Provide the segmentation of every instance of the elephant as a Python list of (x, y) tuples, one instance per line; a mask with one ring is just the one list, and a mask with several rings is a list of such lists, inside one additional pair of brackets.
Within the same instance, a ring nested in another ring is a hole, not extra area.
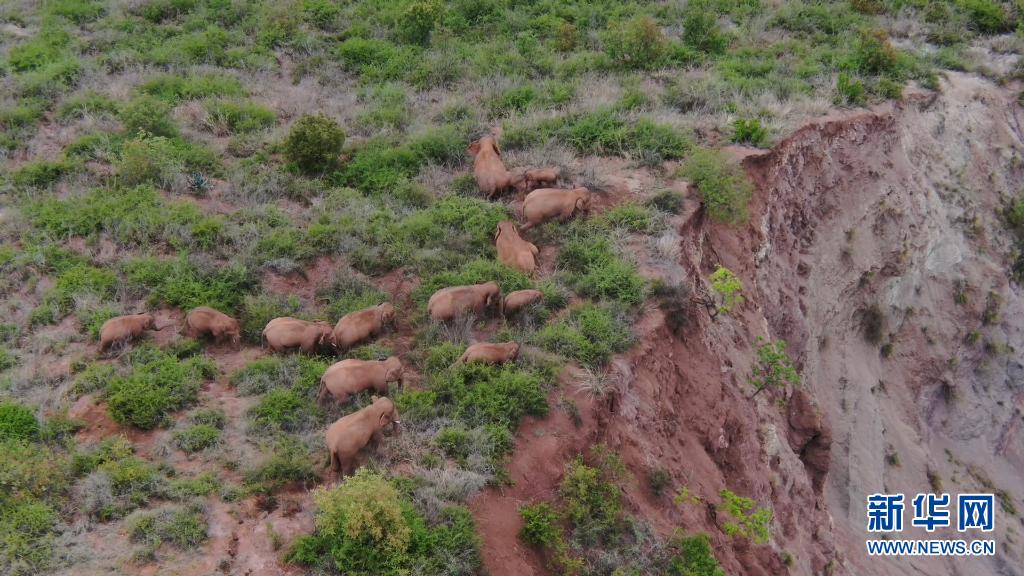
[(457, 363), (462, 363), (481, 362), (491, 364), (499, 364), (509, 362), (515, 360), (519, 354), (520, 344), (513, 342), (506, 343), (476, 343), (469, 346), (458, 360)]
[(437, 291), (430, 297), (427, 308), (428, 313), (434, 321), (443, 322), (471, 312), (478, 314), (484, 313), (490, 306), (497, 305), (499, 313), (503, 313), (503, 303), (501, 289), (495, 281), (478, 284), (444, 288)]
[(391, 382), (402, 382), (403, 364), (398, 357), (393, 356), (381, 361), (367, 361), (356, 359), (347, 359), (336, 363), (329, 367), (321, 377), (318, 401), (323, 402), (328, 394), (334, 396), (339, 402), (344, 403), (348, 401), (352, 395), (371, 388), (382, 394), (387, 394), (389, 390), (387, 385)]
[(510, 292), (504, 299), (504, 314), (510, 315), (542, 299), (544, 294), (541, 291), (533, 289), (527, 289)]
[(114, 317), (104, 322), (99, 330), (100, 344), (99, 348), (102, 353), (116, 343), (127, 342), (139, 338), (146, 330), (157, 330), (154, 316), (146, 313)]
[(240, 345), (241, 331), (239, 321), (210, 307), (200, 306), (192, 310), (187, 314), (182, 331), (183, 334), (191, 338), (197, 338), (208, 335), (217, 341), (227, 338), (236, 346)]
[(542, 186), (552, 186), (556, 184), (561, 176), (561, 169), (558, 167), (550, 167), (546, 168), (541, 168), (529, 169), (524, 172), (524, 177), (528, 191), (539, 188)]
[(333, 345), (333, 332), (329, 323), (321, 320), (313, 321), (308, 321), (287, 317), (279, 317), (271, 320), (262, 332), (262, 338), (273, 351), (280, 352), (296, 348), (307, 353), (315, 353)]
[(376, 306), (346, 314), (336, 324), (333, 331), (334, 344), (337, 350), (344, 351), (379, 334), (386, 325), (394, 322), (395, 314), (394, 306), (388, 302)]
[(535, 190), (527, 195), (523, 203), (522, 212), (525, 222), (519, 229), (524, 231), (554, 218), (558, 218), (563, 221), (567, 220), (580, 211), (586, 211), (590, 209), (591, 203), (591, 192), (585, 187), (570, 189), (560, 189), (544, 188)]
[(329, 464), (332, 469), (339, 472), (342, 478), (347, 474), (355, 471), (357, 454), (373, 440), (379, 438), (384, 428), (393, 422), (397, 427), (400, 423), (399, 413), (393, 401), (388, 398), (374, 396), (370, 405), (339, 419), (329, 427), (326, 433), (326, 445), (329, 452)]
[(474, 156), (474, 166), (473, 171), (479, 190), (491, 199), (496, 195), (522, 182), (525, 176), (521, 173), (513, 174), (507, 170), (501, 158), (501, 154), (495, 136), (487, 135), (472, 143), (467, 151)]
[(506, 220), (498, 223), (494, 238), (499, 261), (510, 267), (515, 268), (529, 275), (533, 274), (537, 268), (536, 257), (539, 251), (535, 245), (523, 239), (520, 235), (513, 222)]

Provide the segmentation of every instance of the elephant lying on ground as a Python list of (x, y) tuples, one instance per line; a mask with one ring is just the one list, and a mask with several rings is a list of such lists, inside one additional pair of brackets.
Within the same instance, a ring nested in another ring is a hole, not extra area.
[(147, 313), (120, 316), (112, 318), (103, 323), (99, 331), (100, 351), (105, 351), (115, 344), (127, 342), (139, 338), (146, 330), (157, 330), (154, 317)]
[(579, 212), (589, 210), (591, 205), (591, 192), (586, 188), (581, 187), (570, 190), (546, 188), (535, 190), (527, 195), (523, 203), (522, 212), (525, 223), (520, 227), (521, 232), (552, 219), (557, 218), (563, 221), (567, 220)]
[(440, 289), (433, 294), (429, 300), (427, 310), (431, 318), (436, 321), (446, 321), (470, 313), (481, 315), (492, 306), (497, 306), (500, 314), (503, 310), (503, 303), (501, 289), (495, 281), (465, 286), (457, 286)]
[(314, 321), (309, 321), (286, 317), (279, 317), (270, 321), (262, 332), (263, 339), (270, 348), (276, 352), (282, 352), (296, 348), (307, 353), (315, 353), (329, 348), (333, 343), (333, 331), (329, 323), (320, 320)]
[(356, 359), (348, 359), (335, 363), (327, 369), (321, 378), (318, 400), (322, 402), (329, 394), (342, 403), (347, 402), (351, 396), (358, 393), (371, 388), (382, 394), (387, 394), (389, 390), (387, 385), (391, 382), (401, 382), (403, 367), (401, 360), (397, 357), (393, 356), (381, 361), (368, 361)]
[(536, 256), (539, 252), (535, 245), (523, 239), (512, 222), (506, 220), (498, 223), (495, 235), (495, 244), (499, 260), (506, 265), (519, 270), (529, 275), (533, 274), (537, 267)]
[(400, 424), (399, 413), (393, 401), (388, 398), (374, 398), (372, 404), (341, 418), (329, 427), (326, 433), (326, 443), (330, 458), (330, 467), (342, 476), (355, 471), (357, 454), (374, 439), (379, 438), (384, 428), (393, 422), (396, 426)]
[(505, 315), (510, 315), (542, 299), (544, 294), (541, 291), (533, 289), (526, 289), (511, 292), (504, 298), (504, 311)]
[(190, 311), (186, 316), (182, 332), (186, 336), (192, 338), (198, 338), (209, 335), (216, 342), (226, 339), (236, 346), (240, 344), (241, 329), (238, 320), (231, 317), (212, 308), (201, 306)]
[(459, 363), (464, 363), (479, 362), (491, 364), (499, 364), (509, 362), (515, 360), (519, 354), (520, 344), (513, 342), (506, 343), (476, 343), (469, 346), (458, 360)]
[(468, 152), (474, 156), (474, 164), (473, 173), (479, 189), (490, 199), (523, 181), (524, 176), (520, 173), (512, 174), (506, 168), (501, 158), (500, 151), (494, 136), (489, 135), (481, 138), (470, 145)]
[(389, 303), (382, 303), (380, 305), (346, 314), (336, 324), (333, 330), (333, 341), (337, 350), (344, 351), (373, 337), (383, 331), (386, 325), (393, 323), (395, 315), (395, 310), (393, 305)]

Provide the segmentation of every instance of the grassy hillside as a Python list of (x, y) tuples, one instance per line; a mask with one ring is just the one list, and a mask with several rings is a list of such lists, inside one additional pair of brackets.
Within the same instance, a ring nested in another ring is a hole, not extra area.
[[(500, 484), (522, 418), (576, 408), (569, 401), (554, 405), (560, 367), (572, 361), (591, 371), (595, 394), (611, 356), (630, 347), (630, 326), (647, 300), (678, 313), (689, 286), (671, 259), (678, 244), (668, 223), (683, 202), (669, 182), (682, 176), (694, 183), (711, 216), (726, 223), (744, 222), (751, 186), (718, 148), (733, 143), (766, 148), (811, 115), (898, 97), (911, 84), (934, 88), (943, 69), (970, 70), (1001, 80), (1017, 78), (1019, 68), (999, 65), (1022, 50), (1017, 3), (990, 0), (708, 1), (672, 2), (461, 0), (452, 1), (18, 0), (0, 5), (0, 153), (4, 158), (0, 194), (0, 484), (0, 574), (36, 574), (88, 561), (59, 550), (80, 549), (91, 531), (116, 523), (129, 540), (115, 563), (167, 562), (207, 540), (210, 502), (232, 503), (319, 484), (324, 427), (370, 400), (343, 407), (315, 403), (320, 374), (334, 358), (262, 355), (255, 351), (267, 320), (286, 315), (333, 322), (346, 313), (391, 299), (399, 308), (399, 331), (348, 355), (368, 359), (398, 353), (419, 377), (394, 394), (407, 426), (400, 440), (386, 438), (366, 471), (334, 490), (316, 491), (316, 531), (280, 552), (282, 559), (331, 572), (354, 566), (366, 573), (478, 573), (482, 567), (467, 499), (486, 485)], [(568, 573), (716, 573), (706, 540), (690, 535), (662, 542), (622, 509), (614, 453), (570, 464), (558, 507), (524, 509), (526, 542), (544, 548), (555, 569)], [(549, 259), (534, 279), (498, 264), (492, 243), (496, 223), (516, 216), (507, 198), (489, 202), (477, 192), (466, 147), (489, 130), (497, 130), (508, 167), (562, 165), (566, 184), (589, 186), (601, 199), (593, 214), (566, 225), (548, 224), (529, 235)], [(241, 319), (246, 345), (240, 356), (171, 335), (108, 359), (95, 353), (99, 326), (114, 315), (149, 310), (185, 311), (204, 304)], [(425, 301), (438, 287), (497, 280), (504, 291), (538, 287), (545, 300), (514, 320), (484, 319), (443, 328), (425, 319)], [(503, 367), (450, 366), (470, 340), (520, 341), (544, 351)], [(100, 439), (74, 434), (92, 424), (67, 415), (86, 395), (126, 434)], [(231, 418), (207, 391), (220, 381), (246, 406), (239, 419)], [(618, 171), (645, 174), (642, 188), (625, 200), (613, 181)], [(641, 253), (665, 266), (641, 266)], [(142, 449), (128, 438), (157, 440)]]

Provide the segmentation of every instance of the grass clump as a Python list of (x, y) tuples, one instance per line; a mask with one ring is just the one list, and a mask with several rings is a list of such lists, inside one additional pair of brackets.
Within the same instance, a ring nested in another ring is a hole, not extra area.
[(628, 69), (655, 69), (665, 64), (669, 49), (669, 42), (655, 19), (650, 16), (637, 16), (629, 20), (609, 23), (608, 28), (602, 39), (605, 51), (618, 67)]
[(284, 144), (285, 156), (303, 172), (314, 175), (322, 174), (336, 167), (346, 138), (345, 132), (334, 119), (321, 115), (304, 115), (293, 125)]
[(100, 521), (107, 521), (121, 517), (146, 504), (153, 498), (166, 495), (166, 481), (159, 473), (155, 466), (135, 456), (131, 444), (124, 436), (103, 440), (95, 449), (76, 455), (75, 464), (76, 472), (89, 475), (82, 482), (82, 509), (87, 515)]
[(151, 429), (166, 423), (170, 414), (194, 402), (197, 398), (199, 389), (203, 380), (215, 375), (215, 365), (206, 357), (194, 357), (182, 360), (151, 345), (145, 345), (134, 349), (127, 357), (127, 374), (117, 377), (108, 384), (105, 395), (111, 416), (119, 423), (145, 429)]
[(768, 129), (764, 127), (759, 119), (754, 118), (752, 119), (736, 119), (732, 124), (733, 130), (732, 141), (736, 143), (747, 144), (757, 147), (762, 148), (766, 147), (768, 140)]
[[(558, 263), (567, 273), (569, 282), (580, 295), (602, 300), (616, 301), (630, 307), (642, 302), (646, 294), (646, 282), (636, 271), (635, 267), (620, 256), (609, 235), (606, 227), (594, 222), (579, 221), (573, 223), (558, 258)], [(645, 223), (644, 208), (620, 208), (603, 217), (605, 221), (628, 229), (634, 226), (649, 226), (649, 220)]]
[(0, 403), (0, 439), (11, 439), (34, 440), (39, 436), (40, 427), (33, 410), (13, 402), (5, 401)]
[(736, 223), (744, 221), (748, 216), (748, 204), (754, 188), (738, 165), (727, 159), (723, 152), (710, 149), (698, 149), (688, 158), (681, 170), (681, 175), (688, 179), (696, 186), (711, 217), (716, 220), (726, 223)]
[(472, 517), (468, 510), (460, 506), (448, 506), (441, 511), (440, 520), (431, 526), (394, 484), (378, 473), (362, 468), (357, 473), (333, 489), (319, 488), (313, 493), (316, 506), (315, 533), (297, 539), (288, 554), (288, 562), (343, 571), (355, 574), (396, 575), (413, 571), (426, 574), (453, 571), (460, 573), (474, 573), (482, 568)]
[(162, 74), (150, 78), (139, 86), (139, 91), (144, 94), (156, 97), (167, 102), (176, 103), (185, 100), (193, 100), (211, 97), (240, 97), (246, 95), (246, 91), (239, 80), (233, 76), (221, 75), (189, 75), (185, 76), (170, 74)]
[(164, 260), (153, 257), (143, 257), (128, 261), (123, 265), (126, 278), (130, 287), (147, 290), (150, 302), (163, 303), (184, 309), (191, 309), (202, 305), (227, 312), (237, 309), (243, 297), (254, 281), (252, 274), (245, 267), (237, 265), (219, 266), (211, 262), (193, 261), (183, 253), (178, 259)]
[(622, 313), (607, 306), (586, 304), (574, 309), (565, 317), (547, 325), (533, 336), (533, 342), (550, 351), (578, 361), (586, 366), (601, 367), (609, 361), (613, 353), (625, 350), (632, 341), (632, 335)]
[(221, 437), (221, 430), (214, 426), (206, 424), (197, 424), (175, 433), (174, 440), (176, 446), (180, 449), (189, 454), (204, 450), (219, 444)]
[(280, 489), (290, 483), (305, 483), (315, 480), (317, 476), (308, 449), (290, 437), (281, 436), (273, 446), (271, 454), (254, 467), (245, 472), (244, 479), (247, 486), (256, 492), (271, 493)]
[(274, 125), (276, 121), (276, 114), (268, 108), (251, 102), (240, 102), (225, 100), (217, 100), (207, 104), (206, 108), (214, 125), (223, 126), (226, 131), (237, 134), (254, 132)]
[(324, 359), (295, 355), (286, 357), (269, 357), (255, 360), (231, 375), (231, 384), (237, 387), (239, 394), (246, 395), (264, 394), (276, 390), (293, 388), (304, 394), (311, 395), (318, 389), (320, 377), (329, 365)]
[(155, 559), (156, 553), (163, 544), (167, 543), (181, 550), (192, 549), (205, 542), (208, 536), (205, 512), (201, 504), (197, 503), (185, 506), (169, 506), (153, 511), (144, 511), (136, 512), (126, 520), (129, 536), (132, 542), (141, 544), (141, 548), (135, 551), (134, 556), (137, 561), (147, 561)]
[(260, 342), (263, 330), (271, 319), (278, 317), (295, 316), (301, 310), (301, 303), (295, 295), (290, 297), (282, 295), (267, 293), (245, 295), (241, 302), (241, 310), (240, 319), (243, 336), (250, 342)]

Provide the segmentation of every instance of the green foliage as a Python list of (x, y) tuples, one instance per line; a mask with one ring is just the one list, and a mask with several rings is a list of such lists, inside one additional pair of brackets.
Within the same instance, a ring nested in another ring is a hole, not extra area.
[(720, 300), (717, 310), (728, 315), (734, 307), (743, 303), (745, 299), (742, 293), (743, 286), (741, 281), (737, 275), (727, 268), (720, 266), (709, 277), (711, 287)]
[(59, 273), (55, 284), (46, 297), (48, 302), (53, 304), (59, 312), (64, 313), (68, 312), (74, 303), (75, 297), (86, 294), (92, 294), (97, 296), (101, 299), (113, 296), (117, 283), (117, 277), (108, 270), (84, 264), (77, 264)]
[(192, 453), (200, 451), (216, 445), (220, 442), (221, 432), (217, 427), (206, 424), (197, 424), (175, 433), (174, 440), (175, 444), (182, 450), (187, 453)]
[(288, 555), (288, 562), (324, 567), (355, 575), (395, 575), (409, 573), (440, 573), (446, 571), (476, 573), (482, 566), (471, 514), (464, 507), (450, 506), (441, 511), (442, 522), (430, 527), (393, 484), (379, 474), (363, 468), (333, 489), (319, 488), (314, 493), (314, 501), (317, 507), (314, 534), (297, 539)]
[(500, 425), (514, 430), (525, 415), (542, 416), (547, 415), (548, 407), (545, 391), (552, 381), (550, 374), (524, 369), (512, 364), (497, 366), (479, 363), (454, 365), (450, 370), (431, 376), (429, 391), (436, 396), (436, 402), (444, 406), (445, 413), (464, 422), (470, 427), (491, 424)]
[(81, 473), (90, 473), (88, 485), (91, 492), (84, 502), (83, 511), (90, 517), (105, 521), (121, 517), (135, 509), (145, 505), (154, 497), (165, 495), (166, 481), (160, 476), (155, 466), (133, 455), (132, 445), (123, 437), (105, 439), (96, 449), (89, 452), (76, 454), (75, 469)]
[(306, 448), (297, 442), (287, 437), (281, 437), (273, 447), (272, 454), (252, 469), (246, 471), (244, 478), (247, 485), (255, 490), (268, 493), (278, 490), (288, 484), (296, 482), (303, 483), (313, 481), (316, 477), (309, 452)]
[(55, 183), (67, 174), (73, 172), (75, 164), (62, 160), (53, 161), (43, 160), (35, 160), (25, 164), (11, 174), (11, 179), (15, 185), (22, 187), (45, 188)]
[(757, 360), (752, 368), (751, 383), (758, 393), (765, 389), (783, 386), (787, 383), (797, 386), (800, 382), (800, 377), (786, 351), (785, 342), (781, 340), (773, 341), (766, 341), (759, 336), (757, 340)]
[(756, 508), (756, 503), (751, 499), (739, 496), (725, 488), (719, 493), (723, 501), (718, 508), (732, 517), (733, 521), (724, 522), (723, 531), (730, 536), (746, 538), (758, 544), (766, 544), (770, 537), (770, 527), (773, 517), (772, 511), (767, 508)]
[(861, 325), (862, 333), (866, 341), (872, 344), (876, 345), (880, 344), (884, 336), (886, 321), (885, 314), (877, 303), (873, 303), (861, 312)]
[(246, 295), (242, 300), (240, 320), (243, 336), (251, 342), (260, 342), (263, 329), (275, 317), (294, 316), (301, 309), (301, 303), (296, 296), (288, 297), (282, 295), (270, 293)]
[(55, 510), (49, 505), (40, 501), (29, 500), (0, 506), (0, 566), (4, 566), (5, 573), (14, 576), (27, 576), (44, 572), (51, 566), (54, 549), (54, 533), (58, 519)]
[(277, 117), (273, 111), (263, 106), (254, 103), (223, 100), (217, 100), (207, 104), (206, 108), (213, 122), (217, 125), (223, 125), (229, 131), (236, 134), (254, 132), (274, 125)]
[(715, 558), (709, 537), (705, 534), (698, 534), (691, 536), (684, 536), (681, 531), (677, 531), (668, 543), (668, 548), (672, 556), (670, 560), (667, 573), (671, 576), (726, 576), (725, 572), (720, 566)]
[(748, 204), (753, 191), (752, 185), (738, 165), (728, 159), (722, 152), (711, 149), (698, 149), (688, 158), (681, 171), (681, 175), (687, 178), (696, 186), (711, 217), (721, 222), (734, 223), (745, 221), (748, 216)]
[(1001, 4), (993, 0), (959, 0), (959, 4), (966, 11), (973, 26), (979, 31), (986, 34), (1004, 33), (1011, 30), (1013, 22)]
[(653, 69), (661, 67), (665, 63), (669, 47), (666, 37), (655, 19), (650, 16), (637, 16), (627, 21), (609, 23), (607, 31), (602, 38), (605, 50), (609, 57), (619, 66), (626, 69)]
[(863, 105), (866, 101), (866, 91), (863, 82), (854, 78), (849, 74), (844, 72), (839, 74), (837, 81), (837, 91), (840, 97), (840, 102), (852, 105)]
[(684, 17), (682, 37), (684, 44), (698, 51), (709, 54), (720, 54), (727, 48), (729, 41), (728, 37), (721, 31), (716, 14), (704, 8), (703, 3), (692, 3)]
[(536, 546), (551, 546), (557, 542), (560, 537), (561, 530), (558, 524), (559, 520), (558, 513), (548, 504), (542, 503), (520, 506), (519, 513), (523, 520), (523, 525), (518, 536), (528, 544)]
[(312, 397), (318, 389), (320, 377), (328, 367), (328, 363), (323, 359), (297, 355), (285, 357), (270, 357), (254, 360), (231, 375), (231, 383), (237, 387), (239, 394), (246, 395), (264, 394), (278, 389), (293, 389), (305, 396)]
[(136, 559), (151, 559), (162, 544), (168, 543), (182, 550), (190, 550), (205, 542), (208, 536), (206, 519), (201, 503), (187, 506), (168, 506), (155, 511), (136, 512), (126, 520), (129, 536), (132, 541), (143, 545), (143, 549), (136, 552)]
[(761, 148), (766, 147), (768, 140), (768, 129), (762, 125), (759, 119), (754, 118), (752, 119), (737, 119), (732, 123), (733, 129), (732, 141), (737, 143), (748, 144)]
[(166, 423), (171, 412), (181, 409), (196, 400), (202, 381), (213, 376), (216, 370), (213, 362), (204, 357), (195, 357), (181, 360), (150, 345), (134, 348), (127, 356), (129, 370), (126, 375), (115, 378), (108, 384), (105, 395), (111, 416), (119, 423), (145, 429), (151, 429)]
[(610, 453), (611, 460), (601, 460), (593, 467), (588, 465), (579, 457), (569, 464), (559, 486), (559, 493), (565, 503), (565, 516), (574, 528), (576, 537), (582, 543), (591, 545), (606, 541), (623, 529), (622, 502), (623, 493), (618, 483), (624, 470), (620, 461), (616, 455)]
[(648, 208), (642, 205), (630, 202), (619, 205), (603, 213), (601, 217), (612, 227), (636, 233), (646, 233), (650, 232), (653, 225), (653, 216)]
[(139, 87), (140, 92), (171, 103), (175, 103), (184, 100), (193, 100), (211, 97), (238, 97), (245, 96), (247, 92), (238, 79), (232, 76), (208, 74), (202, 75), (186, 75), (160, 74), (152, 77), (142, 83)]
[(469, 432), (460, 427), (445, 427), (434, 436), (433, 443), (438, 448), (449, 458), (453, 458), (459, 460), (463, 460), (468, 457), (470, 448), (471, 438)]
[(340, 318), (349, 313), (381, 304), (389, 299), (389, 295), (372, 284), (353, 275), (345, 274), (337, 274), (328, 288), (317, 292), (318, 300), (330, 303), (325, 307), (322, 315), (328, 318)]
[(444, 9), (443, 5), (438, 0), (422, 0), (410, 3), (402, 13), (397, 24), (398, 33), (406, 41), (421, 44), (427, 43), (436, 24), (442, 17)]
[(138, 134), (142, 132), (153, 136), (174, 137), (178, 135), (178, 129), (171, 116), (171, 106), (166, 102), (160, 99), (148, 96), (140, 96), (126, 105), (121, 111), (120, 117), (127, 134)]
[(649, 206), (660, 211), (671, 214), (677, 214), (681, 211), (683, 203), (682, 195), (674, 191), (666, 189), (658, 192), (651, 197), (646, 203)]
[(162, 260), (152, 257), (144, 257), (128, 261), (123, 265), (125, 274), (130, 286), (148, 289), (150, 301), (167, 304), (184, 309), (189, 309), (199, 306), (207, 306), (229, 313), (237, 308), (244, 294), (255, 283), (252, 274), (246, 268), (236, 265), (227, 266), (195, 265), (183, 254), (179, 258), (172, 260)]
[[(573, 223), (558, 258), (559, 265), (567, 271), (569, 282), (580, 295), (604, 300), (617, 301), (630, 307), (642, 302), (646, 294), (646, 282), (636, 271), (634, 266), (623, 259), (615, 248), (606, 228), (595, 222), (578, 221)], [(614, 224), (621, 224), (627, 227), (640, 224), (644, 217), (636, 215), (642, 208), (613, 210), (604, 220)]]
[(298, 389), (282, 389), (278, 388), (267, 393), (260, 400), (248, 413), (259, 431), (276, 431), (297, 432), (309, 427), (319, 415), (319, 410), (315, 402), (310, 399), (309, 395)]
[(861, 31), (858, 40), (854, 53), (854, 63), (857, 70), (869, 74), (875, 75), (894, 72), (899, 64), (899, 55), (897, 49), (893, 47), (886, 32), (878, 29), (866, 29)]
[(5, 401), (0, 403), (0, 439), (18, 439), (33, 440), (38, 437), (40, 430), (39, 424), (32, 410), (17, 403)]
[(304, 115), (293, 125), (284, 144), (285, 153), (288, 159), (306, 174), (321, 174), (335, 168), (342, 151), (346, 136), (345, 132), (335, 120), (323, 115)]
[(533, 337), (532, 341), (551, 352), (564, 355), (592, 367), (602, 366), (609, 361), (613, 353), (625, 350), (632, 341), (632, 335), (628, 325), (622, 315), (605, 306), (586, 304), (571, 310), (568, 315), (547, 325)]

